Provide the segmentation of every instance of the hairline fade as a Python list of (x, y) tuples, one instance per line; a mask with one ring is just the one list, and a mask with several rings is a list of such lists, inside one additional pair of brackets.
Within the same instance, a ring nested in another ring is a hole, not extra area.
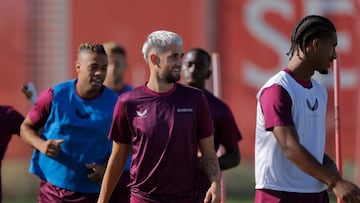
[(91, 52), (104, 55), (107, 56), (107, 55), (105, 51), (104, 46), (101, 44), (92, 44), (88, 42), (83, 42), (85, 43), (81, 43), (78, 49), (78, 56), (81, 53), (87, 52)]

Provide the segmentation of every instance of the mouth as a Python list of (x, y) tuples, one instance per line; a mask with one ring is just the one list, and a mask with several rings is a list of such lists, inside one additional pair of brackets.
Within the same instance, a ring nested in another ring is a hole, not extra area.
[(180, 73), (181, 72), (181, 68), (174, 68), (173, 71), (175, 73)]
[(92, 86), (93, 85), (97, 85), (96, 86), (102, 85), (103, 82), (102, 81), (100, 78), (93, 78), (91, 81)]

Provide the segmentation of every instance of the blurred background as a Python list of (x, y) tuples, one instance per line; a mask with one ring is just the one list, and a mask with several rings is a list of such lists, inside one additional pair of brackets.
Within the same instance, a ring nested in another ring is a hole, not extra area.
[[(148, 68), (142, 57), (141, 48), (148, 34), (155, 30), (163, 29), (173, 31), (181, 35), (184, 42), (184, 51), (194, 47), (201, 47), (212, 53), (219, 53), (219, 95), (232, 110), (244, 139), (239, 143), (242, 157), (241, 165), (224, 173), (227, 190), (227, 197), (234, 202), (245, 202), (253, 197), (254, 187), (253, 166), (256, 101), (255, 95), (258, 89), (271, 75), (285, 67), (289, 59), (286, 55), (290, 47), (289, 37), (293, 26), (301, 17), (310, 14), (324, 15), (332, 20), (337, 27), (338, 41), (337, 51), (340, 70), (340, 113), (341, 151), (344, 174), (347, 179), (360, 183), (360, 148), (360, 127), (359, 123), (360, 101), (359, 89), (360, 43), (360, 0), (183, 0), (179, 1), (159, 0), (148, 1), (130, 0), (104, 0), (100, 1), (84, 0), (0, 0), (0, 45), (0, 61), (3, 66), (0, 70), (1, 80), (0, 92), (1, 104), (13, 106), (25, 115), (31, 106), (21, 91), (21, 85), (32, 81), (39, 93), (59, 82), (75, 77), (74, 64), (78, 45), (83, 42), (102, 43), (106, 41), (116, 41), (127, 49), (129, 65), (126, 75), (126, 81), (135, 86), (144, 84), (148, 77)], [(38, 179), (27, 172), (32, 150), (18, 137), (13, 137), (2, 164), (3, 195), (6, 203), (19, 201), (36, 202)], [(333, 70), (326, 76), (315, 75), (314, 77), (326, 85), (329, 93), (326, 152), (335, 159)], [(206, 84), (210, 90), (214, 88), (214, 80)]]

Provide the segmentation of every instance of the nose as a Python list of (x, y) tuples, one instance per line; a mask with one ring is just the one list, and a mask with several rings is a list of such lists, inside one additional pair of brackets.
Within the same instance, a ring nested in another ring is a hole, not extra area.
[(181, 67), (182, 65), (182, 59), (180, 58), (176, 61), (176, 65)]
[(332, 55), (333, 59), (337, 59), (337, 52), (335, 50), (333, 53), (333, 57)]
[(188, 72), (193, 73), (195, 69), (195, 64), (190, 64), (192, 65), (188, 65), (187, 68)]

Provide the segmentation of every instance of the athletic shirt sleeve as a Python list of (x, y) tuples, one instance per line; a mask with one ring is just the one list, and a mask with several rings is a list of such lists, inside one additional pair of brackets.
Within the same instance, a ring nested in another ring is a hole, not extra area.
[(260, 104), (264, 115), (265, 127), (266, 131), (271, 131), (276, 126), (284, 126), (289, 125), (293, 126), (294, 124), (291, 113), (292, 103), (290, 96), (286, 90), (282, 86), (275, 84), (265, 89), (264, 89), (260, 97)]
[(218, 138), (219, 139), (219, 143), (225, 147), (226, 148), (231, 148), (237, 146), (239, 141), (243, 138), (242, 137), (236, 123), (232, 113), (229, 107), (223, 109), (223, 111), (221, 117), (219, 117), (215, 123), (215, 128), (216, 132), (220, 135)]
[(211, 115), (208, 103), (203, 93), (200, 94), (202, 95), (200, 99), (199, 107), (198, 112), (199, 110), (198, 121), (198, 131), (197, 136), (198, 134), (198, 139), (200, 139), (208, 137), (214, 134), (214, 129), (213, 122), (211, 118)]
[(41, 93), (36, 101), (28, 114), (29, 117), (33, 124), (38, 128), (39, 128), (44, 125), (50, 113), (52, 100), (53, 99), (54, 89), (52, 88), (50, 88)]
[(24, 116), (13, 108), (11, 107), (10, 107), (6, 110), (5, 115), (7, 117), (6, 122), (7, 120), (6, 125), (8, 127), (10, 135), (11, 134), (15, 134), (20, 135), (20, 127), (24, 119)]
[(131, 140), (131, 132), (128, 124), (128, 120), (126, 114), (124, 106), (124, 103), (119, 100), (119, 98), (114, 108), (114, 110), (113, 119), (108, 138), (117, 142), (124, 143), (129, 143)]

